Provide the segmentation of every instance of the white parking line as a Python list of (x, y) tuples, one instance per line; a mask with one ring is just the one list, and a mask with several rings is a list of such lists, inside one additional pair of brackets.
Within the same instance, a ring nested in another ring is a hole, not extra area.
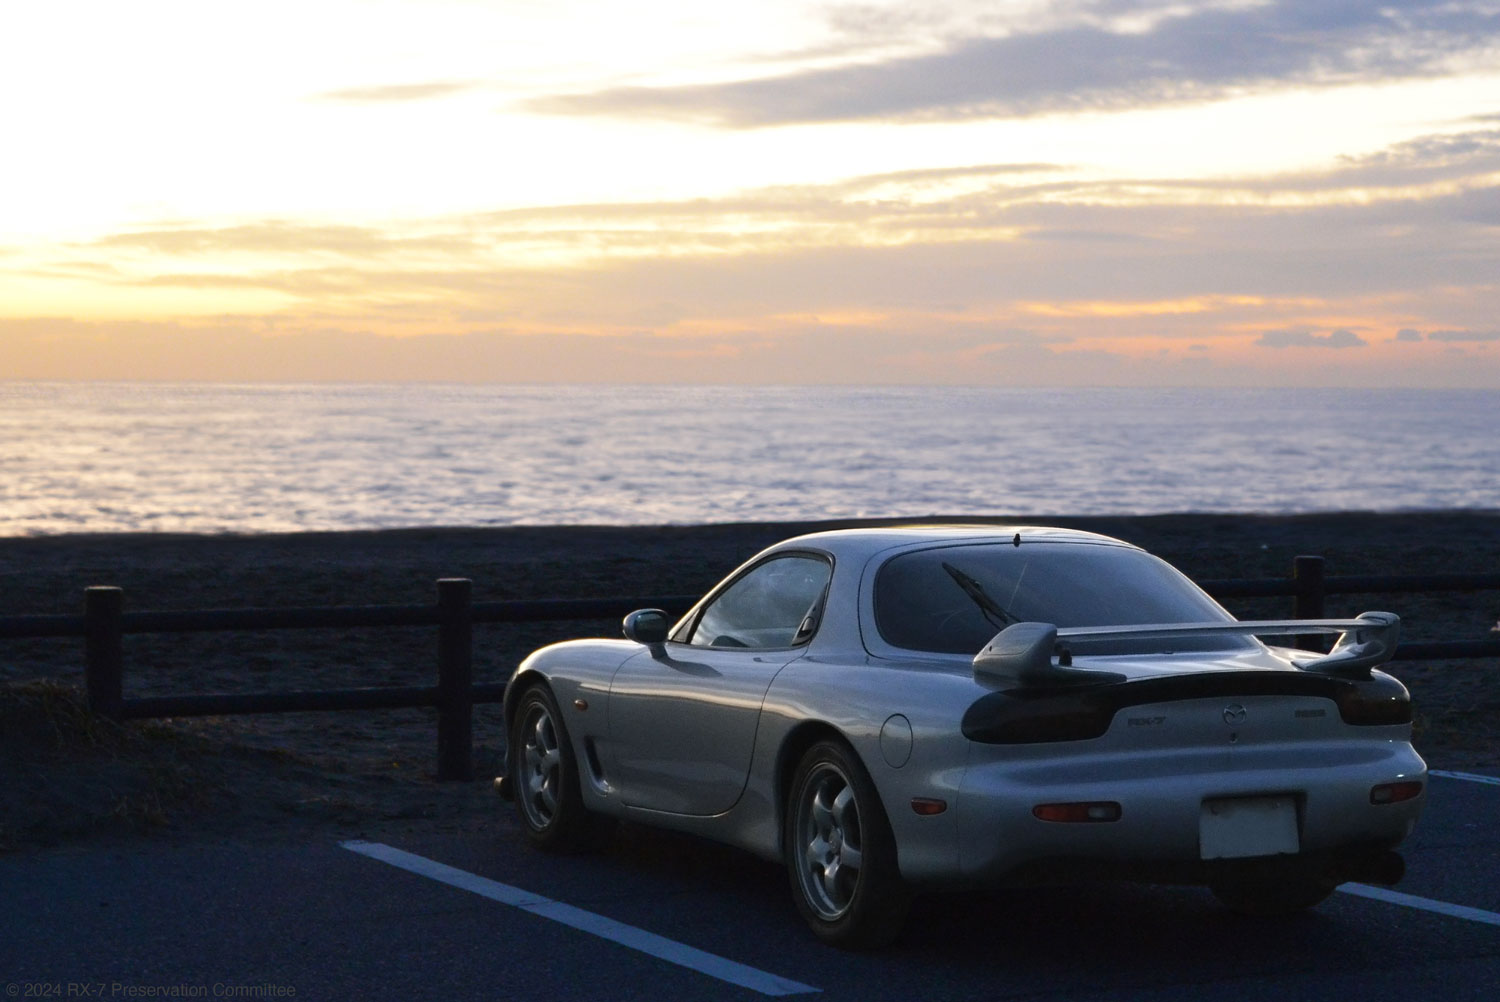
[[(1379, 887), (1355, 883), (1348, 883), (1338, 887), (1339, 891), (1356, 896), (1491, 925), (1500, 926), (1500, 913), (1420, 897)], [(1500, 778), (1479, 774), (1438, 770), (1430, 770), (1428, 775), (1500, 786)]]
[(342, 847), (399, 868), (569, 926), (672, 963), (706, 974), (719, 980), (772, 996), (820, 992), (820, 989), (756, 969), (572, 906), (380, 843), (353, 840), (340, 843)]
[(1355, 883), (1347, 883), (1337, 888), (1341, 892), (1356, 896), (1380, 901), (1490, 925), (1500, 926), (1500, 913), (1424, 898), (1383, 888)]
[(1429, 775), (1434, 776), (1468, 781), (1500, 786), (1500, 777), (1494, 777), (1485, 775), (1462, 772), (1435, 770), (1429, 770)]

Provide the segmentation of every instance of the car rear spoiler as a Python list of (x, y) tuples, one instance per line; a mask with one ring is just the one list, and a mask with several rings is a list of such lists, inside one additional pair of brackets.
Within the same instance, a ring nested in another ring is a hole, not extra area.
[(1061, 628), (1052, 624), (1029, 622), (1012, 624), (998, 633), (972, 660), (976, 677), (1036, 686), (1076, 685), (1109, 680), (1111, 673), (1072, 668), (1067, 641), (1162, 639), (1233, 635), (1338, 635), (1332, 650), (1326, 655), (1309, 652), (1307, 658), (1293, 658), (1292, 665), (1303, 671), (1352, 678), (1368, 678), (1371, 669), (1392, 659), (1399, 637), (1400, 617), (1390, 612), (1364, 612), (1354, 619), (1278, 620)]

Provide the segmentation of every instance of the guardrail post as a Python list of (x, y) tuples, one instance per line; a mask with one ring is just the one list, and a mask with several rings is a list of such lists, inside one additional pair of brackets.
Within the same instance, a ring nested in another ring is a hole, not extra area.
[[(1295, 587), (1294, 608), (1294, 619), (1320, 619), (1325, 617), (1325, 562), (1322, 556), (1301, 555), (1294, 558), (1293, 577)], [(1315, 635), (1299, 635), (1296, 639), (1297, 647), (1304, 649), (1319, 649), (1320, 638)]]
[(439, 629), (438, 680), (438, 780), (468, 780), (473, 778), (472, 751), (472, 581), (464, 578), (438, 579), (438, 605), (442, 617)]
[(123, 712), (123, 659), (122, 636), (123, 590), (112, 586), (90, 586), (85, 589), (85, 621), (86, 683), (89, 708), (93, 712), (117, 721)]

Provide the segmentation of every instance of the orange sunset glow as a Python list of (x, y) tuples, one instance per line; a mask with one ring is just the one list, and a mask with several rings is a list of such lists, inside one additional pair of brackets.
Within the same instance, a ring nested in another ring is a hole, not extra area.
[(341, 380), (923, 384), (1500, 386), (1500, 12), (1485, 3), (1359, 2), (1329, 7), (1283, 0), (1029, 0), (1014, 3), (772, 2), (723, 9), (688, 3), (271, 2), (241, 9), (218, 4), (63, 2), (14, 13), (0, 46), (3, 211), (0, 223), (0, 379)]

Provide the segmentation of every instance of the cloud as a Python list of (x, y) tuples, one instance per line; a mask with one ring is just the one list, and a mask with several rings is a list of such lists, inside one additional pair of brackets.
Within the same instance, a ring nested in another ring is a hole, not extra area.
[(378, 256), (394, 253), (461, 252), (474, 250), (473, 238), (449, 234), (394, 234), (370, 227), (305, 223), (271, 219), (230, 227), (168, 225), (120, 232), (94, 241), (90, 246), (108, 248), (131, 248), (171, 255), (195, 256), (219, 253), (290, 254), (335, 254), (359, 257)]
[(1434, 341), (1455, 343), (1462, 342), (1491, 342), (1500, 341), (1500, 331), (1440, 330), (1429, 332), (1426, 336), (1429, 341)]
[(1451, 343), (1475, 343), (1500, 342), (1500, 330), (1490, 330), (1444, 329), (1430, 331), (1425, 334), (1413, 328), (1400, 329), (1393, 340), (1403, 342), (1418, 342), (1423, 341)]
[(1446, 72), (1464, 58), (1477, 59), (1492, 48), (1500, 29), (1500, 10), (1429, 0), (1348, 0), (1337, 5), (1277, 0), (1257, 5), (1203, 5), (1091, 4), (1076, 9), (1087, 14), (1036, 29), (951, 41), (942, 51), (722, 83), (665, 87), (634, 86), (535, 98), (522, 107), (546, 114), (686, 119), (739, 128), (870, 119), (950, 119), (1023, 116), (1060, 110), (1105, 109), (1201, 100), (1248, 88), (1289, 84), (1316, 85), (1417, 77)]
[(311, 100), (347, 103), (403, 103), (439, 99), (483, 88), (487, 85), (481, 81), (432, 81), (414, 83), (375, 85), (342, 89), (324, 92), (312, 96)]
[[(578, 329), (667, 328), (672, 322), (858, 309), (946, 314), (1018, 304), (1212, 302), (1208, 316), (1265, 329), (1393, 328), (1485, 330), (1491, 326), (1495, 261), (1486, 235), (1461, 217), (1459, 196), (1344, 202), (1300, 197), (1293, 179), (1285, 205), (1274, 192), (1260, 202), (1223, 205), (1190, 197), (1070, 179), (1065, 172), (1033, 174), (999, 165), (964, 174), (955, 194), (943, 189), (953, 172), (883, 174), (834, 184), (755, 189), (724, 198), (609, 205), (563, 205), (369, 227), (270, 222), (229, 227), (185, 226), (136, 229), (94, 243), (68, 245), (55, 260), (10, 270), (15, 281), (83, 282), (126, 298), (142, 290), (185, 290), (198, 309), (211, 308), (217, 290), (238, 308), (249, 302), (358, 310), (395, 302), (426, 304), (429, 317), (505, 316)], [(1322, 312), (1316, 304), (1397, 294), (1409, 297), (1397, 325), (1384, 312)], [(1233, 305), (1247, 295), (1268, 305)], [(273, 299), (246, 300), (259, 289)]]
[[(534, 333), (492, 329), (468, 333), (393, 337), (324, 325), (309, 317), (282, 321), (298, 331), (294, 336), (241, 317), (220, 322), (104, 324), (65, 319), (0, 320), (0, 368), (21, 378), (59, 378), (295, 381), (644, 382), (843, 384), (964, 382), (997, 374), (1022, 383), (1041, 366), (1054, 375), (1067, 373), (1067, 363), (1045, 346), (1057, 339), (1007, 329), (925, 332), (831, 328), (811, 323), (788, 323), (773, 331), (746, 331), (687, 337), (638, 331), (606, 336), (565, 332)], [(1092, 353), (1073, 352), (1074, 363)]]
[[(160, 317), (259, 312), (283, 339), (225, 352), (258, 378), (293, 378), (298, 366), (342, 379), (320, 362), (340, 345), (372, 356), (352, 369), (374, 378), (466, 378), (454, 359), (488, 344), (478, 373), (554, 371), (521, 357), (535, 349), (567, 379), (566, 351), (609, 359), (625, 378), (656, 378), (624, 356), (684, 358), (700, 349), (719, 361), (671, 361), (672, 379), (738, 380), (725, 358), (757, 359), (758, 372), (775, 373), (771, 350), (787, 365), (873, 379), (1008, 378), (1024, 360), (1051, 378), (1071, 380), (1065, 365), (1096, 349), (1119, 356), (1151, 352), (1219, 367), (1284, 364), (1288, 354), (1261, 348), (1371, 347), (1339, 354), (1340, 378), (1384, 365), (1386, 383), (1439, 378), (1418, 371), (1451, 352), (1470, 359), (1443, 379), (1500, 385), (1494, 366), (1494, 232), (1476, 220), (1475, 198), (1498, 195), (1493, 129), (1413, 143), (1324, 172), (1222, 180), (1209, 185), (1162, 179), (1094, 180), (1067, 165), (1021, 162), (875, 174), (823, 184), (771, 186), (719, 197), (616, 204), (559, 205), (355, 226), (273, 219), (224, 226), (188, 223), (142, 227), (23, 260), (0, 279), (25, 292), (32, 312), (64, 311), (88, 301), (91, 316), (128, 315), (148, 302)], [(382, 335), (474, 336), (474, 341), (300, 341), (323, 327)], [(1438, 163), (1456, 183), (1386, 192), (1373, 181), (1402, 172), (1414, 179)], [(141, 350), (170, 371), (171, 352)], [(554, 352), (532, 337), (568, 339)], [(1399, 352), (1390, 339), (1396, 340), (1431, 344)], [(227, 378), (203, 360), (201, 378)], [(118, 371), (144, 372), (121, 358)]]
[[(1485, 207), (1500, 211), (1500, 132), (1484, 130), (1430, 141), (1418, 140), (1325, 172), (1200, 182), (1166, 179), (1092, 180), (1058, 164), (1020, 162), (873, 174), (830, 183), (765, 187), (719, 197), (632, 203), (555, 205), (395, 223), (382, 227), (267, 220), (224, 227), (180, 224), (138, 228), (63, 250), (74, 273), (93, 255), (104, 283), (161, 287), (251, 289), (310, 296), (366, 286), (376, 297), (458, 293), (455, 309), (490, 309), (480, 299), (530, 283), (610, 290), (585, 297), (626, 311), (661, 303), (704, 302), (699, 288), (715, 289), (726, 308), (763, 299), (772, 310), (820, 308), (835, 302), (976, 304), (1011, 298), (1171, 301), (1204, 295), (1333, 296), (1493, 283), (1494, 265)], [(1447, 180), (1428, 189), (1379, 189), (1380, 184), (1419, 183), (1441, 161)], [(1477, 316), (1449, 314), (1431, 326), (1489, 326)], [(617, 290), (612, 276), (623, 274), (635, 285)]]
[(1377, 152), (1356, 157), (1342, 157), (1340, 168), (1318, 174), (1329, 185), (1398, 186), (1470, 178), (1483, 178), (1500, 170), (1500, 128), (1490, 127), (1462, 132), (1420, 137)]
[(1347, 329), (1338, 329), (1325, 334), (1319, 334), (1305, 330), (1284, 330), (1263, 332), (1255, 342), (1258, 346), (1274, 348), (1304, 347), (1337, 348), (1365, 347), (1367, 343), (1362, 337)]

